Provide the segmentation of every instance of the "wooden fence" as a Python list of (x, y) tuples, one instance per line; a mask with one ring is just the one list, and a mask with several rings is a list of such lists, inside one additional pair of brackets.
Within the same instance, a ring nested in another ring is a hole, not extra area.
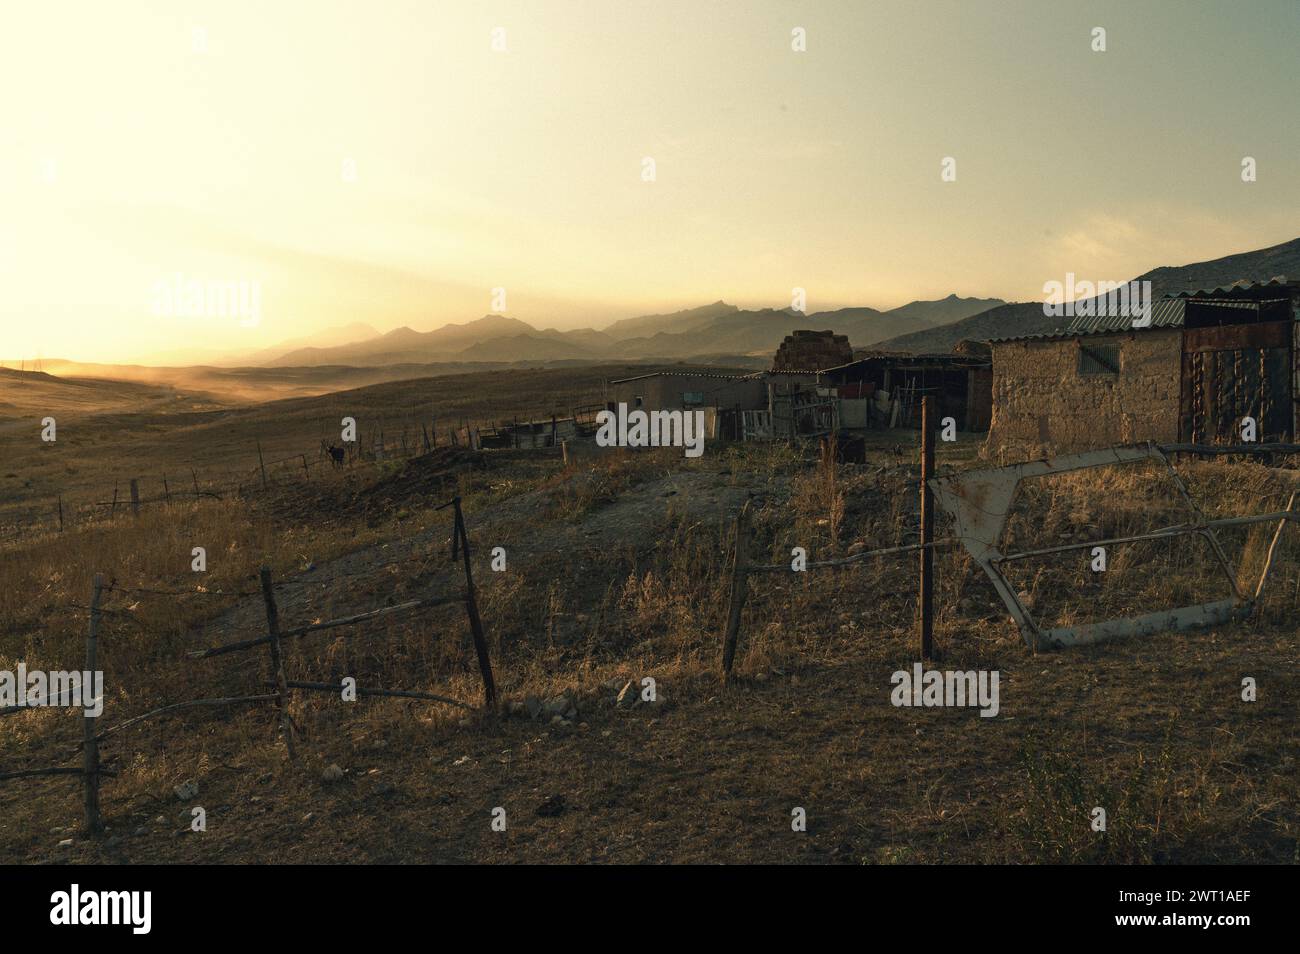
[[(459, 496), (433, 509), (453, 511), (451, 562), (461, 562), (465, 585), (459, 592), (435, 594), (391, 606), (374, 608), (343, 617), (283, 628), (275, 595), (276, 583), (268, 566), (260, 569), (260, 593), (266, 610), (266, 632), (251, 638), (186, 653), (188, 659), (200, 660), (267, 646), (271, 670), (270, 691), (230, 697), (191, 699), (164, 705), (97, 732), (97, 716), (84, 715), (80, 766), (56, 766), (0, 772), (0, 781), (55, 775), (80, 776), (84, 790), (84, 822), (87, 833), (100, 832), (103, 827), (99, 807), (100, 778), (116, 774), (101, 763), (98, 743), (118, 732), (163, 715), (190, 708), (273, 702), (290, 760), (296, 760), (296, 731), (287, 709), (290, 691), (341, 692), (341, 686), (325, 683), (289, 680), (286, 676), (284, 646), (293, 640), (340, 627), (360, 625), (378, 619), (456, 603), (463, 603), (482, 679), (485, 708), (493, 708), (497, 697), (489, 651), (479, 610), (470, 559), (471, 549)], [(94, 575), (85, 658), (85, 671), (94, 675), (99, 663), (98, 639), (104, 593), (115, 589), (134, 594), (182, 595), (185, 591), (160, 591), (104, 585), (102, 574)], [(396, 697), (431, 701), (467, 709), (472, 707), (458, 700), (428, 692), (357, 687), (358, 696)], [(0, 716), (26, 711), (24, 705), (0, 708)]]

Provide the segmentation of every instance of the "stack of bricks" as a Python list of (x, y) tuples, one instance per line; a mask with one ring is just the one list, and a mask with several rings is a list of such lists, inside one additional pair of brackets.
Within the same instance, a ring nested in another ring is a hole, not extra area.
[(775, 354), (772, 371), (817, 371), (846, 364), (853, 360), (853, 352), (847, 337), (830, 331), (797, 330), (786, 337)]

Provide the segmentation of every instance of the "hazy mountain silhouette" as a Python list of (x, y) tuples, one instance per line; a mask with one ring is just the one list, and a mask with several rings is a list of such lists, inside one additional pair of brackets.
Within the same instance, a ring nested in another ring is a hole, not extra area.
[[(1300, 238), (1276, 246), (1227, 256), (1210, 261), (1179, 266), (1162, 266), (1139, 275), (1136, 280), (1151, 280), (1153, 298), (1226, 286), (1238, 281), (1265, 281), (1278, 276), (1300, 277)], [(950, 324), (889, 338), (879, 345), (882, 349), (926, 353), (948, 352), (962, 339), (986, 340), (990, 338), (1045, 333), (1065, 329), (1071, 318), (1044, 316), (1042, 302), (1005, 304)]]

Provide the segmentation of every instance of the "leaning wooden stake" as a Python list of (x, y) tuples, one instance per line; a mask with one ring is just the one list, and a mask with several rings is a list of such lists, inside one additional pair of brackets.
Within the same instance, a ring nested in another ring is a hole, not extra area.
[[(100, 817), (98, 791), (100, 770), (95, 716), (83, 715), (83, 766), (85, 826), (87, 833), (94, 834), (102, 830), (102, 821)], [(96, 700), (87, 698), (86, 692), (93, 692), (96, 684), (94, 677), (97, 666), (97, 634), (100, 612), (99, 608), (103, 586), (102, 575), (96, 574), (94, 578), (86, 645), (85, 671), (82, 677), (82, 705), (96, 707)], [(89, 688), (83, 681), (90, 678)]]
[(926, 395), (922, 399), (921, 429), (922, 433), (921, 484), (920, 571), (919, 586), (920, 634), (920, 654), (923, 659), (932, 659), (933, 647), (933, 597), (934, 551), (932, 546), (934, 535), (934, 500), (929, 485), (935, 466), (935, 420), (934, 397)]
[(737, 645), (743, 607), (747, 596), (748, 557), (750, 526), (749, 506), (747, 502), (737, 515), (735, 533), (735, 550), (727, 621), (724, 639), (722, 666), (725, 680), (731, 674)]
[(462, 555), (466, 582), (465, 604), (483, 682), (485, 695), (485, 706), (490, 708), (495, 704), (496, 693), (490, 659), (477, 604), (471, 569), (469, 544), (463, 517), (460, 498), (454, 498), (455, 516), (453, 559), (457, 548)]
[(268, 489), (268, 484), (264, 461), (262, 450), (259, 439), (257, 442), (257, 448), (259, 460), (259, 465), (261, 476), (262, 485), (264, 490)]
[(276, 682), (282, 729), (290, 759), (296, 759), (292, 724), (288, 711), (288, 691), (281, 652), (278, 613), (275, 601), (270, 568), (263, 566), (260, 571), (261, 587), (266, 607), (270, 652), (273, 671), (272, 675)]

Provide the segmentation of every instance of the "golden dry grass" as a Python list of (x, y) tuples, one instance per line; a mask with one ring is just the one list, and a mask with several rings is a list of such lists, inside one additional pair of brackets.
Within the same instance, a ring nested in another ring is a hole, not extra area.
[[(915, 558), (884, 558), (847, 570), (754, 578), (733, 684), (717, 676), (735, 505), (751, 494), (758, 559), (781, 563), (799, 545), (815, 560), (915, 539), (917, 457), (897, 433), (858, 462), (788, 446), (714, 448), (697, 462), (669, 452), (612, 454), (562, 468), (558, 459), (506, 454), (482, 470), (425, 461), (418, 486), (463, 494), (476, 548), (475, 570), (504, 706), (499, 714), (389, 698), (342, 706), (334, 696), (295, 694), (291, 710), (302, 733), (300, 765), (287, 763), (270, 709), (194, 710), (116, 735), (104, 751), (120, 774), (103, 785), (109, 836), (57, 851), (52, 829), (77, 825), (77, 783), (66, 778), (0, 784), (0, 856), (13, 860), (300, 861), (700, 861), (891, 862), (1296, 861), (1297, 770), (1294, 752), (1300, 538), (1290, 528), (1259, 616), (1249, 623), (1039, 655), (1029, 654), (984, 577), (959, 550), (939, 555), (936, 638), (943, 668), (1000, 670), (1003, 713), (988, 721), (971, 711), (898, 709), (889, 704), (890, 674), (915, 662)], [(0, 552), (0, 669), (16, 660), (61, 669), (80, 662), (91, 574), (111, 573), (122, 588), (195, 589), (193, 597), (110, 596), (102, 646), (108, 724), (176, 699), (257, 691), (270, 675), (262, 652), (193, 663), (182, 652), (257, 619), (256, 568), (266, 561), (280, 579), (358, 571), (308, 603), (287, 601), (289, 621), (402, 599), (456, 579), (446, 551), (446, 512), (434, 513), (407, 471), (390, 466), (255, 496), (250, 503), (208, 502), (42, 537)], [(476, 703), (481, 693), (462, 612), (451, 608), (294, 642), (287, 650), (290, 678), (424, 689)], [(1023, 584), (1044, 614), (1077, 621), (1202, 596), (1206, 562), (1169, 545), (1147, 545), (1136, 560), (1117, 551), (1100, 581), (1079, 554), (1023, 567)], [(1082, 532), (1127, 533), (1174, 519), (1153, 472), (1137, 470), (1075, 475), (1026, 487), (1009, 530), (1018, 545), (1045, 545)], [(1212, 515), (1284, 506), (1293, 472), (1219, 462), (1183, 467), (1193, 492)], [(5, 768), (75, 759), (76, 714), (44, 710), (0, 718)], [(581, 710), (573, 724), (552, 725), (507, 715), (511, 701), (569, 693)], [(203, 835), (177, 835), (175, 783), (195, 777), (211, 822)], [(1257, 569), (1271, 526), (1225, 535), (1244, 579)], [(624, 680), (654, 677), (665, 701), (624, 712), (612, 704)], [(211, 568), (198, 593), (188, 554), (197, 538), (208, 544)], [(942, 467), (967, 466), (973, 444), (943, 449)], [(500, 804), (511, 813), (508, 834), (490, 832), (487, 813)], [(1099, 803), (1109, 810), (1107, 835), (1091, 832), (1088, 813)], [(410, 560), (409, 567), (364, 570), (388, 551)], [(559, 794), (568, 806), (556, 817), (538, 817), (535, 807)], [(789, 810), (808, 808), (809, 832), (790, 832)], [(491, 546), (509, 552), (509, 572), (489, 570)], [(1259, 702), (1240, 701), (1242, 677), (1259, 680)], [(322, 782), (321, 769), (332, 762), (348, 770), (342, 783)]]

